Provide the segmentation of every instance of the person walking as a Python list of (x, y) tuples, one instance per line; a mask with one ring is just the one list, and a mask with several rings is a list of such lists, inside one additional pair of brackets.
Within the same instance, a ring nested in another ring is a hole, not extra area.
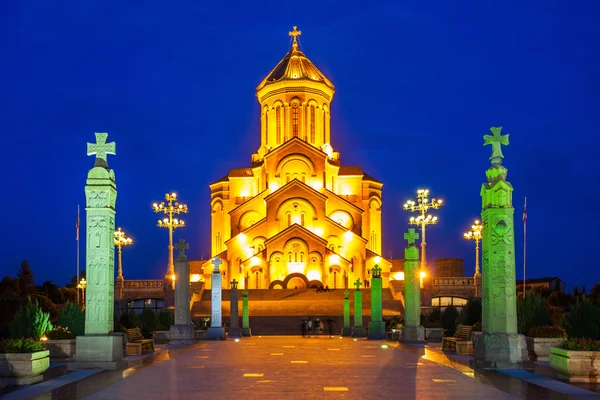
[(310, 317), (308, 319), (307, 332), (309, 338), (310, 336), (310, 335), (312, 328), (312, 321)]

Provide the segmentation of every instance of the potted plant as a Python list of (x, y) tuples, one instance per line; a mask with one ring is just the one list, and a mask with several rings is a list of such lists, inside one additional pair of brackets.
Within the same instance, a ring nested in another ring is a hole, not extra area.
[(563, 328), (555, 326), (538, 326), (530, 329), (526, 337), (527, 345), (530, 359), (534, 361), (549, 361), (550, 347), (557, 347), (563, 340), (567, 338), (567, 333)]
[(426, 322), (423, 324), (425, 333), (425, 339), (428, 341), (442, 341), (442, 336), (443, 328), (441, 322), (437, 321), (433, 321), (431, 322)]
[(600, 341), (589, 339), (574, 339), (565, 340), (557, 347), (551, 347), (549, 359), (551, 367), (556, 370), (558, 379), (569, 382), (582, 383), (588, 383), (597, 382), (600, 378)]
[(52, 330), (48, 331), (42, 339), (44, 346), (48, 351), (51, 359), (66, 359), (71, 358), (75, 355), (76, 347), (76, 336), (65, 327), (57, 326)]
[(36, 383), (43, 379), (42, 374), (48, 369), (50, 364), (49, 353), (40, 342), (33, 339), (8, 339), (0, 342), (0, 377), (8, 378), (16, 384), (21, 385)]

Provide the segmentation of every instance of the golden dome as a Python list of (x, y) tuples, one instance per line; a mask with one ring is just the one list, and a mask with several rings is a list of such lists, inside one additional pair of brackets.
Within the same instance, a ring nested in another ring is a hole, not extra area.
[(298, 48), (297, 36), (302, 33), (296, 30), (296, 26), (293, 26), (294, 30), (288, 34), (293, 37), (292, 48), (276, 66), (258, 86), (256, 90), (259, 91), (266, 86), (273, 83), (285, 81), (291, 81), (306, 80), (323, 83), (330, 88), (334, 89), (333, 85), (305, 55)]

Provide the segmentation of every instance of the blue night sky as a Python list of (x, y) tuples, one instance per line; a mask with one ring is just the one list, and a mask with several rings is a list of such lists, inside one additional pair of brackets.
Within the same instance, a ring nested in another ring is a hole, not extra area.
[(167, 267), (167, 229), (158, 229), (151, 204), (173, 190), (189, 205), (188, 226), (174, 235), (189, 241), (191, 259), (209, 257), (209, 183), (226, 174), (231, 167), (246, 167), (259, 144), (259, 108), (254, 89), (284, 55), (292, 42), (286, 33), (298, 24), (301, 49), (337, 87), (332, 106), (332, 145), (345, 165), (359, 165), (383, 183), (384, 257), (401, 258), (408, 216), (401, 206), (422, 186), (447, 202), (438, 213), (441, 223), (428, 230), (428, 258), (463, 257), (468, 275), (474, 271), (474, 244), (461, 238), (480, 211), (480, 191), (492, 149), (481, 147), (490, 127), (502, 125), (512, 144), (503, 151), (514, 193), (518, 278), (522, 277), (523, 239), (521, 218), (524, 196), (528, 198), (528, 277), (560, 276), (570, 286), (600, 282), (596, 256), (600, 167), (598, 156), (600, 116), (600, 1), (482, 1), (370, 2), (277, 2), (77, 1), (55, 2), (5, 0), (0, 7), (0, 128), (4, 149), (3, 199), (4, 203), (0, 275), (16, 275), (21, 259), (28, 259), (38, 282), (51, 279), (62, 286), (76, 271), (75, 219), (78, 204), (85, 205), (84, 188), (87, 171), (95, 161), (86, 155), (86, 142), (94, 142), (94, 132), (106, 132), (117, 144), (117, 155), (108, 157), (117, 179), (117, 224), (134, 237), (135, 245), (123, 251), (125, 279), (161, 278)]

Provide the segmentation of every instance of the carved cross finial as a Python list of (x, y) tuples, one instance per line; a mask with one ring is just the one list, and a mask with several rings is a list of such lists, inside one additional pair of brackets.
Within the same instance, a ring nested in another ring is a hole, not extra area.
[(508, 146), (509, 144), (509, 135), (507, 134), (503, 136), (501, 134), (502, 127), (491, 127), (490, 130), (492, 133), (492, 135), (484, 135), (484, 146), (491, 144), (492, 148), (492, 154), (490, 158), (492, 164), (501, 164), (504, 157), (502, 153), (501, 145)]
[(407, 233), (404, 234), (404, 239), (408, 240), (408, 242), (409, 246), (415, 243), (415, 240), (419, 239), (419, 234), (415, 232), (415, 229), (413, 228), (409, 228)]
[(236, 279), (232, 279), (234, 280), (230, 282), (231, 286), (231, 289), (237, 289), (238, 281), (237, 283)]
[(360, 287), (362, 283), (360, 279), (357, 278), (356, 282), (354, 282), (354, 286), (356, 286), (356, 289), (357, 291), (360, 290)]
[(347, 290), (344, 291), (345, 299), (348, 299), (349, 291)]
[(87, 156), (96, 155), (95, 163), (95, 167), (99, 167), (97, 166), (108, 168), (107, 157), (108, 154), (112, 155), (116, 155), (116, 146), (115, 142), (106, 143), (108, 133), (95, 133), (96, 139), (96, 143), (87, 143)]
[(218, 257), (214, 257), (211, 262), (211, 263), (214, 267), (214, 269), (213, 273), (220, 273), (219, 267), (222, 263), (222, 260)]
[(187, 249), (189, 249), (189, 244), (182, 238), (181, 238), (178, 243), (175, 247), (176, 248), (179, 250), (178, 259), (184, 259), (186, 258), (185, 251)]
[(298, 30), (297, 31), (297, 26), (293, 26), (293, 31), (290, 31), (288, 34), (293, 37), (293, 45), (296, 46), (297, 46), (297, 36), (301, 35), (302, 32)]
[(375, 267), (372, 268), (372, 274), (373, 278), (380, 277), (382, 269), (376, 264)]
[(244, 297), (247, 297), (248, 295), (248, 290), (245, 288), (242, 293)]

